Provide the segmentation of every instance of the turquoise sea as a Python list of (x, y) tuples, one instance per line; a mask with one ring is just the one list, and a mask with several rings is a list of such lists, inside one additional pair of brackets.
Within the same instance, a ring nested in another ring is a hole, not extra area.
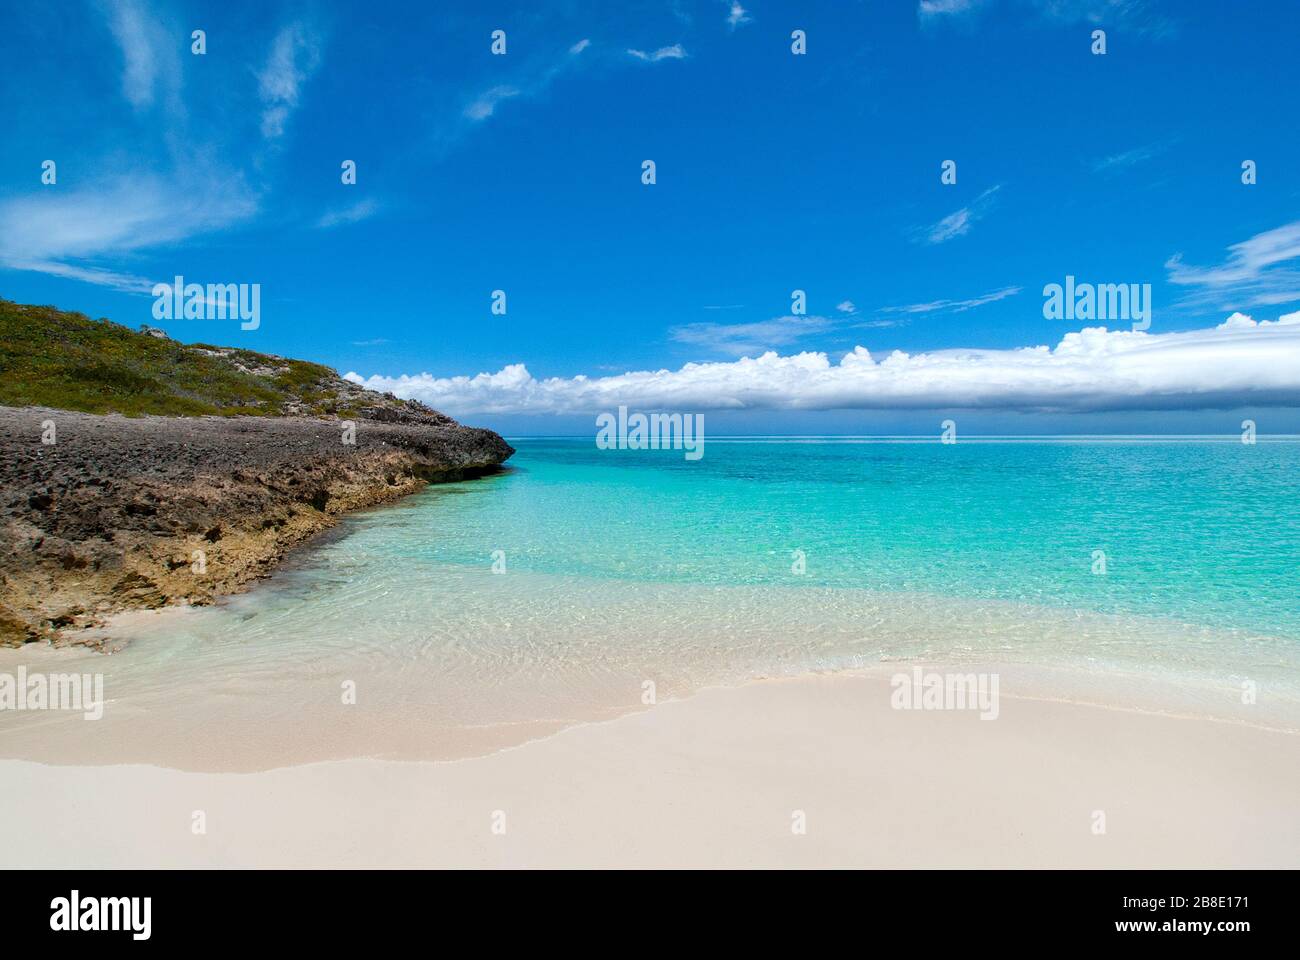
[[(870, 669), (905, 661), (1013, 665), (1043, 671), (1036, 694), (1140, 702), (1149, 697), (1233, 719), (1291, 725), (1300, 712), (1300, 443), (1289, 440), (1088, 439), (937, 442), (933, 440), (707, 439), (704, 458), (688, 462), (680, 451), (601, 451), (588, 439), (516, 439), (510, 469), (493, 477), (430, 488), (395, 505), (358, 514), (254, 590), (210, 608), (138, 617), (120, 629), (132, 642), (104, 668), (114, 721), (96, 725), (102, 748), (118, 758), (215, 767), (234, 763), (238, 743), (274, 734), (273, 758), (295, 760), (354, 755), (449, 758), (501, 746), (572, 723), (641, 708), (648, 683), (660, 700), (707, 686), (817, 670)], [(115, 752), (129, 723), (150, 724), (161, 758)], [(1242, 705), (1243, 683), (1258, 689), (1258, 702)], [(349, 683), (356, 703), (340, 702)]]
[[(416, 509), (432, 526), (413, 542), (395, 539), (391, 546), (412, 559), (470, 565), (486, 563), (489, 546), (506, 551), (509, 570), (588, 578), (701, 584), (855, 588), (928, 593), (935, 597), (1000, 599), (1072, 609), (1158, 616), (1300, 640), (1300, 443), (1059, 441), (1055, 442), (876, 442), (809, 440), (709, 440), (706, 457), (690, 463), (677, 451), (597, 451), (589, 441), (518, 440), (512, 473), (481, 484), (431, 489)], [(794, 550), (804, 551), (806, 573), (796, 579), (791, 570)], [(1096, 550), (1105, 552), (1105, 575), (1093, 572)]]

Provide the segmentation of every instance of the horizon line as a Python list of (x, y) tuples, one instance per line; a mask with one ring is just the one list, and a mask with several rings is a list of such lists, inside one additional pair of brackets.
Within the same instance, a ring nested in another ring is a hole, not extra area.
[[(1050, 440), (1135, 441), (1151, 440), (1172, 442), (1193, 441), (1242, 442), (1240, 433), (1218, 434), (980, 434), (960, 436), (956, 442), (985, 441), (1046, 441)], [(841, 434), (727, 434), (703, 438), (707, 441), (722, 442), (820, 440), (901, 441), (917, 441), (942, 442), (940, 434), (880, 435)], [(505, 440), (587, 440), (594, 438), (594, 433), (575, 434), (522, 434), (502, 435)], [(1289, 442), (1300, 441), (1300, 434), (1256, 434), (1256, 441)]]

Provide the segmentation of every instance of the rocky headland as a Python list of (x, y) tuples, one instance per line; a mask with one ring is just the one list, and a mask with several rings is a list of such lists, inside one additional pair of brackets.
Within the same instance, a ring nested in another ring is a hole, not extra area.
[[(266, 576), (285, 554), (334, 524), (346, 512), (400, 498), (433, 482), (467, 479), (497, 470), (515, 451), (490, 430), (466, 427), (421, 404), (363, 390), (322, 366), (239, 350), (188, 345), (75, 315), (0, 301), (9, 318), (47, 324), (46, 339), (73, 333), (73, 347), (42, 361), (45, 377), (41, 382), (19, 334), (0, 343), (0, 403), (0, 441), (0, 645), (17, 645), (36, 640), (99, 642), (103, 632), (81, 632), (119, 611), (177, 604), (206, 604)], [(91, 339), (107, 336), (118, 360), (99, 355), (89, 367), (75, 355)], [(143, 396), (148, 409), (217, 410), (200, 416), (147, 415), (87, 412), (122, 408), (138, 414)], [(38, 402), (72, 395), (81, 411)], [(151, 368), (132, 355), (135, 342), (146, 355), (162, 358)]]

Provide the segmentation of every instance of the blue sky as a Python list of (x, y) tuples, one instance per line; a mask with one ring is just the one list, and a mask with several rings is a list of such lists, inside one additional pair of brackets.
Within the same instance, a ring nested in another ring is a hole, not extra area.
[[(1295, 120), (1297, 4), (1190, 4), (1121, 0), (948, 0), (790, 3), (720, 0), (602, 3), (110, 3), (8, 6), (0, 48), (6, 127), (0, 159), (0, 296), (83, 311), (132, 326), (153, 322), (153, 281), (261, 284), (260, 328), (214, 319), (159, 322), (173, 336), (316, 360), (509, 432), (581, 432), (611, 402), (713, 410), (715, 432), (932, 432), (947, 412), (983, 431), (1236, 430), (1244, 411), (1275, 432), (1300, 430), (1300, 324), (1261, 326), (1300, 309), (1300, 135)], [(1152, 327), (1045, 319), (1042, 288), (1069, 275), (1091, 282), (1151, 284)], [(1021, 354), (953, 355), (944, 351), (1051, 348), (1090, 324), (1125, 331), (1127, 339), (1083, 337), (1087, 360), (1026, 369)], [(897, 350), (910, 358), (849, 383), (840, 358), (858, 346), (877, 364)], [(770, 350), (778, 357), (825, 354), (829, 370), (809, 362), (736, 365)], [(1151, 366), (1116, 368), (1103, 358), (1140, 348)], [(807, 55), (790, 53), (793, 29), (807, 31)], [(807, 291), (807, 314), (791, 315), (792, 290)], [(207, 54), (191, 54), (191, 30), (206, 31)], [(340, 183), (341, 161), (357, 162), (357, 184)], [(57, 161), (57, 184), (40, 183), (44, 160)], [(507, 294), (506, 316), (489, 312), (495, 289)], [(506, 31), (506, 55), (490, 53), (494, 29)], [(1090, 52), (1095, 28), (1106, 30), (1106, 55)], [(941, 163), (956, 161), (957, 183), (941, 184)], [(1245, 159), (1257, 163), (1257, 184), (1240, 181)], [(645, 159), (656, 162), (656, 184), (640, 182)]]

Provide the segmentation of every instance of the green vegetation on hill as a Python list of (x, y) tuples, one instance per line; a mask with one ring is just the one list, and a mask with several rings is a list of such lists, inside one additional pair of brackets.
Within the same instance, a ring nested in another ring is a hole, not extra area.
[(0, 406), (41, 406), (92, 413), (179, 415), (352, 415), (362, 398), (380, 399), (341, 379), (330, 367), (238, 349), (185, 344), (133, 330), (119, 324), (45, 306), (28, 306), (0, 299)]

